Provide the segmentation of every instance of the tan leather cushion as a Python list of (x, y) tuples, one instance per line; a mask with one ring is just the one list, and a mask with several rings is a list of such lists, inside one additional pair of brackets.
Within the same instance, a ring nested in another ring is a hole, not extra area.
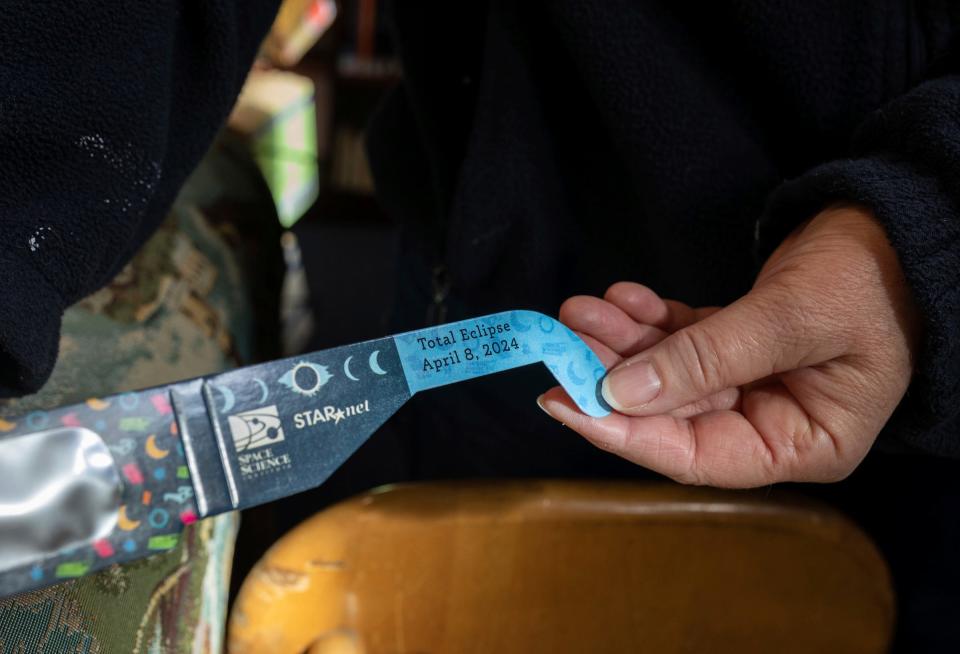
[(397, 652), (767, 652), (885, 652), (893, 625), (894, 603), (887, 570), (876, 550), (860, 531), (832, 510), (790, 498), (771, 499), (764, 493), (725, 492), (673, 485), (589, 482), (511, 482), (503, 483), (444, 483), (385, 488), (323, 511), (282, 538), (246, 579), (228, 627), (231, 653), (303, 652), (313, 643), (337, 643), (335, 651)]

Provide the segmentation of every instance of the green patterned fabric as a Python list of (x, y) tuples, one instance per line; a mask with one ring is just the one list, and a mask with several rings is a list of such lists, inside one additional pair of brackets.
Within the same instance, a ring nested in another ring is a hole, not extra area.
[[(100, 396), (217, 372), (253, 360), (258, 354), (258, 333), (264, 328), (254, 317), (276, 310), (274, 306), (256, 307), (250, 298), (268, 295), (251, 288), (251, 255), (257, 255), (264, 271), (279, 260), (279, 232), (271, 206), (242, 195), (268, 193), (262, 182), (250, 177), (252, 169), (232, 158), (228, 148), (218, 146), (213, 150), (180, 197), (164, 225), (110, 285), (66, 311), (58, 363), (48, 384), (37, 395), (1, 403), (2, 415), (16, 415)], [(74, 581), (0, 600), (0, 653), (201, 653), (222, 651), (232, 551), (239, 521), (234, 513), (188, 525), (178, 546), (169, 552)], [(271, 241), (277, 256), (267, 257)]]

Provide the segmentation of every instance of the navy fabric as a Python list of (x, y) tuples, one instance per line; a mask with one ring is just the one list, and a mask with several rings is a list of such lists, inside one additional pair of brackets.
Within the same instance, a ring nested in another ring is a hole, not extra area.
[(109, 281), (159, 224), (185, 179), (203, 156), (233, 104), (258, 47), (276, 12), (278, 1), (178, 0), (99, 2), (6, 0), (0, 13), (0, 232), (3, 236), (0, 262), (4, 301), (0, 302), (0, 396), (33, 393), (47, 380), (57, 355), (62, 310)]
[(960, 458), (960, 90), (955, 49), (960, 7), (948, 2), (735, 0), (707, 3), (626, 0), (526, 2), (494, 0), (465, 9), (446, 3), (396, 3), (396, 26), (407, 79), (382, 106), (371, 127), (368, 144), (378, 192), (386, 210), (409, 227), (407, 240), (429, 270), (444, 269), (451, 300), (469, 315), (522, 306), (554, 313), (561, 301), (574, 293), (600, 294), (611, 283), (625, 278), (645, 283), (663, 295), (698, 305), (726, 304), (748, 291), (762, 260), (789, 229), (834, 202), (853, 201), (868, 204), (887, 229), (926, 320), (926, 342), (915, 384), (884, 437), (896, 446)]

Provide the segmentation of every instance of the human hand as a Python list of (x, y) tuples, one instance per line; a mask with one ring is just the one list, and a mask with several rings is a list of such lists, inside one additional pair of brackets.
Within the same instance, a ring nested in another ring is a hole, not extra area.
[(559, 319), (583, 336), (609, 369), (601, 390), (616, 412), (599, 420), (580, 413), (559, 387), (537, 400), (545, 411), (600, 447), (684, 483), (748, 488), (780, 481), (834, 481), (844, 478), (860, 463), (907, 389), (920, 339), (920, 320), (895, 254), (878, 222), (863, 208), (845, 206), (826, 209), (787, 238), (767, 261), (750, 292), (726, 308), (695, 309), (661, 298), (638, 284), (623, 283), (612, 286), (603, 298), (573, 297), (562, 306)]

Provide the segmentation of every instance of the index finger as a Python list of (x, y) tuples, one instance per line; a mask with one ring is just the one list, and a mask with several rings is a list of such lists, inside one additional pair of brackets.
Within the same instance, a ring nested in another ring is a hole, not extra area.
[(610, 287), (604, 295), (604, 299), (618, 308), (636, 322), (652, 325), (669, 332), (676, 331), (705, 318), (719, 310), (719, 307), (694, 308), (680, 301), (660, 298), (651, 288), (634, 282), (618, 282)]
[(603, 418), (592, 418), (579, 412), (562, 391), (555, 389), (544, 395), (541, 406), (553, 417), (570, 427), (601, 448), (682, 483), (722, 487), (745, 488), (767, 485), (781, 479), (787, 468), (778, 460), (760, 433), (741, 413), (734, 411), (716, 411), (687, 418), (664, 414), (638, 418), (615, 413)]

